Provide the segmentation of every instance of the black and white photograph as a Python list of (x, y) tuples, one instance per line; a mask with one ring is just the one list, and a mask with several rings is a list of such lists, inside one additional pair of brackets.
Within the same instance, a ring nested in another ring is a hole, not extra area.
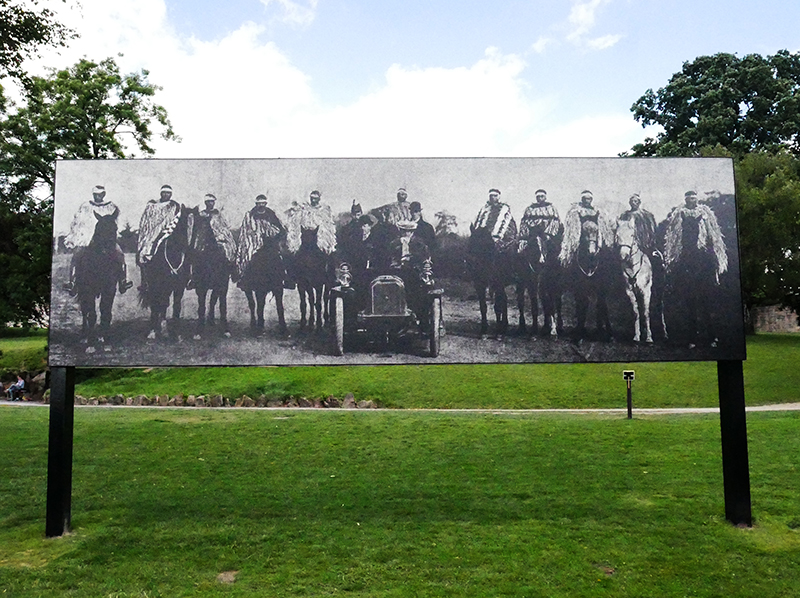
[(733, 168), (731, 160), (719, 158), (301, 158), (295, 159), (122, 160), (58, 161), (56, 169), (50, 338), (50, 366), (314, 365), (488, 363), (552, 363), (723, 360), (745, 358)]

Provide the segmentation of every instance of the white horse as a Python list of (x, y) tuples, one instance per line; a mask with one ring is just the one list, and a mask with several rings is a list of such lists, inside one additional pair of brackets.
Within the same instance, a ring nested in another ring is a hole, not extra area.
[(643, 335), (646, 343), (653, 343), (653, 339), (650, 324), (650, 307), (653, 278), (653, 271), (650, 258), (641, 248), (636, 238), (634, 219), (618, 220), (615, 235), (615, 244), (618, 246), (625, 286), (635, 317), (633, 342), (640, 342)]

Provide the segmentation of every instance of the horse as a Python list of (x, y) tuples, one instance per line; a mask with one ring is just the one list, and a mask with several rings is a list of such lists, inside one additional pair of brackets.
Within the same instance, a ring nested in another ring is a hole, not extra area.
[(536, 334), (538, 330), (539, 299), (541, 300), (543, 316), (543, 332), (555, 338), (563, 328), (561, 313), (561, 296), (559, 290), (559, 267), (557, 258), (560, 251), (563, 229), (562, 225), (558, 235), (552, 238), (540, 233), (525, 243), (520, 242), (520, 249), (515, 258), (515, 272), (517, 280), (516, 293), (519, 316), (519, 331), (521, 335), (528, 331), (525, 316), (525, 292), (530, 297), (531, 309), (531, 334)]
[[(189, 287), (195, 290), (198, 301), (198, 329), (194, 337), (196, 340), (201, 339), (206, 323), (212, 327), (215, 323), (215, 307), (219, 300), (219, 318), (225, 337), (230, 337), (230, 330), (227, 319), (227, 295), (232, 266), (224, 247), (217, 239), (209, 217), (202, 217), (196, 207), (191, 215), (194, 221), (188, 256), (191, 270), (191, 280)], [(208, 304), (208, 312), (206, 312), (206, 301), (209, 290), (211, 293)], [(232, 236), (228, 242), (233, 243)]]
[(646, 343), (654, 343), (650, 323), (650, 309), (653, 281), (653, 269), (651, 261), (646, 252), (642, 250), (637, 239), (635, 223), (633, 219), (627, 220), (618, 220), (615, 235), (615, 244), (619, 250), (622, 272), (625, 282), (625, 289), (631, 304), (634, 314), (634, 331), (633, 342), (640, 342), (643, 336)]
[(478, 297), (481, 315), (480, 335), (482, 339), (487, 338), (488, 330), (487, 310), (487, 290), (489, 295), (494, 297), (494, 308), (496, 319), (496, 339), (501, 340), (508, 330), (508, 299), (505, 286), (513, 281), (513, 271), (510, 254), (499, 250), (488, 228), (471, 226), (467, 249), (467, 267), (475, 288)]
[(299, 249), (292, 257), (292, 273), (297, 285), (300, 302), (300, 328), (304, 329), (308, 323), (309, 328), (314, 328), (316, 321), (316, 328), (321, 329), (323, 324), (328, 325), (330, 316), (329, 299), (331, 283), (331, 271), (329, 258), (318, 246), (317, 239), (319, 227), (312, 229), (302, 228), (301, 233), (301, 241)]
[[(94, 343), (103, 344), (109, 329), (112, 316), (112, 310), (121, 271), (117, 256), (117, 231), (116, 214), (102, 216), (95, 214), (97, 220), (92, 238), (88, 246), (82, 250), (75, 263), (75, 286), (82, 319), (82, 329), (83, 341), (89, 344), (85, 352), (90, 353), (95, 352)], [(96, 328), (97, 320), (97, 301), (99, 297), (100, 323), (99, 332)]]
[(151, 259), (144, 263), (140, 264), (142, 279), (139, 296), (142, 306), (150, 309), (150, 329), (147, 338), (151, 340), (162, 338), (162, 323), (167, 320), (167, 311), (172, 301), (172, 318), (167, 323), (168, 336), (179, 341), (183, 338), (180, 329), (182, 300), (190, 275), (190, 269), (187, 257), (190, 234), (189, 210), (181, 206), (179, 216), (171, 233), (161, 241)]
[(281, 246), (282, 237), (277, 235), (269, 237), (265, 235), (261, 247), (254, 253), (252, 258), (245, 267), (238, 284), (246, 296), (250, 313), (250, 327), (258, 333), (262, 333), (265, 325), (264, 312), (267, 294), (272, 293), (275, 300), (280, 333), (284, 336), (288, 336), (288, 329), (285, 322), (283, 300), (285, 269)]
[[(611, 257), (605, 238), (597, 220), (599, 214), (595, 213), (595, 217), (588, 217), (580, 223), (579, 239), (570, 239), (570, 245), (574, 250), (571, 260), (566, 260), (563, 249), (561, 256), (562, 265), (566, 268), (569, 286), (572, 290), (575, 299), (576, 323), (574, 334), (577, 339), (586, 339), (586, 318), (590, 299), (595, 298), (596, 334), (601, 340), (611, 340), (612, 332), (607, 303), (607, 287), (612, 279), (610, 268)], [(564, 244), (567, 248), (566, 238)]]

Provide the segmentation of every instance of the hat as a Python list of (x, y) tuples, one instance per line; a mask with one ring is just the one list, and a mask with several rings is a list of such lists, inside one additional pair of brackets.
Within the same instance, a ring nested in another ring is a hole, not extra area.
[(685, 192), (685, 197), (693, 196), (697, 196), (697, 191), (693, 190), (689, 190)]
[(166, 184), (165, 184), (161, 187), (160, 191), (168, 191), (172, 192), (172, 188), (170, 185)]
[(501, 195), (501, 194), (500, 190), (493, 188), (488, 191), (489, 195), (494, 194)]
[(374, 226), (378, 223), (378, 219), (373, 215), (368, 213), (363, 215), (359, 218), (359, 222), (363, 225), (368, 223), (370, 226)]
[(360, 203), (357, 203), (355, 199), (353, 199), (351, 208), (350, 212), (353, 217), (357, 214), (361, 214), (362, 213), (362, 209)]
[(321, 193), (317, 190), (313, 190), (310, 194), (310, 197), (315, 197), (319, 198), (321, 197)]
[(101, 185), (97, 185), (93, 187), (92, 192), (94, 194), (105, 193), (105, 187)]
[(266, 203), (267, 201), (267, 196), (264, 194), (260, 194), (256, 196), (255, 201), (257, 203)]
[(420, 202), (416, 201), (414, 201), (410, 203), (409, 208), (410, 212), (414, 213), (423, 211)]
[(411, 231), (416, 230), (417, 226), (417, 222), (406, 220), (401, 220), (396, 223), (397, 228), (401, 231)]

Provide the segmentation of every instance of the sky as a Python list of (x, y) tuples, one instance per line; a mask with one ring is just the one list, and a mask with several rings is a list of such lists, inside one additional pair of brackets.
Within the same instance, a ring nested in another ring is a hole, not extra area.
[(80, 36), (59, 52), (47, 51), (29, 67), (34, 71), (74, 64), (82, 55), (95, 60), (115, 56), (124, 73), (147, 69), (150, 81), (162, 87), (155, 100), (166, 108), (182, 143), (156, 141), (157, 158), (615, 156), (651, 134), (634, 121), (629, 107), (648, 89), (663, 86), (685, 61), (717, 52), (774, 54), (778, 49), (800, 50), (800, 2), (766, 0), (755, 4), (741, 0), (507, 0), (498, 2), (417, 0), (113, 0), (47, 1)]

